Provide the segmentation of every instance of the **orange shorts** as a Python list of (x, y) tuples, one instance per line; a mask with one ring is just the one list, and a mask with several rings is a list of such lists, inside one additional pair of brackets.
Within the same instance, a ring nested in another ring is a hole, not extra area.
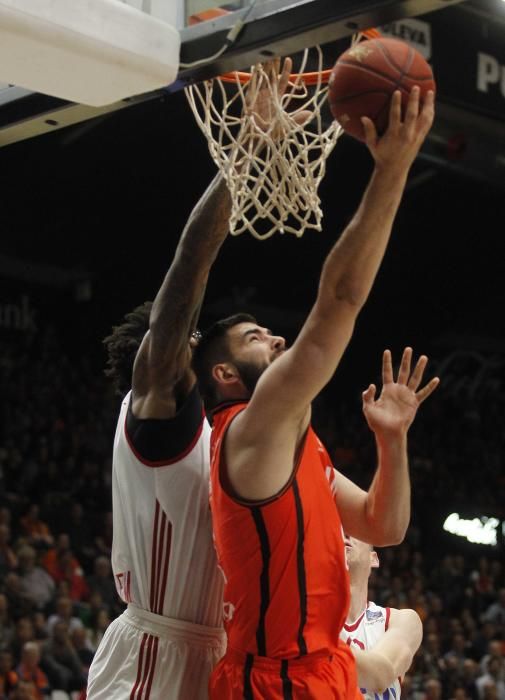
[(310, 655), (297, 659), (283, 661), (245, 654), (229, 648), (212, 673), (209, 684), (209, 700), (362, 700), (362, 696), (357, 686), (355, 663), (351, 653), (338, 653), (331, 655)]

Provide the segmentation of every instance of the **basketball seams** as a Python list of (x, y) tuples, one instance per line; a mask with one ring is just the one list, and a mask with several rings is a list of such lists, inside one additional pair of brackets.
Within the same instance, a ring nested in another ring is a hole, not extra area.
[[(336, 106), (341, 107), (351, 100), (358, 98), (358, 97), (376, 95), (385, 97), (389, 100), (392, 94), (385, 89), (381, 90), (376, 88), (365, 91), (362, 91), (358, 93), (346, 95), (345, 97), (335, 100), (329, 100), (329, 104)], [(400, 87), (399, 88), (405, 95), (409, 95), (408, 91)]]
[[(397, 85), (397, 80), (393, 79), (390, 75), (379, 70), (374, 67), (366, 65), (360, 65), (354, 62), (345, 60), (339, 60), (339, 65), (345, 66), (353, 69), (381, 77), (393, 84)], [(407, 78), (416, 82), (431, 81), (433, 80), (432, 75), (421, 77), (414, 77), (409, 74)], [(404, 73), (395, 66), (394, 65), (394, 69), (399, 71), (402, 79), (406, 73)]]
[(334, 117), (339, 120), (341, 116), (344, 120), (343, 129), (358, 139), (363, 140), (362, 128), (359, 123), (358, 110), (362, 109), (361, 114), (367, 114), (377, 127), (378, 133), (382, 133), (387, 126), (387, 111), (389, 111), (391, 95), (398, 89), (402, 96), (402, 109), (405, 109), (412, 87), (419, 84), (423, 96), (434, 84), (432, 69), (424, 58), (411, 46), (403, 42), (383, 38), (371, 40), (370, 44), (374, 44), (379, 51), (347, 52), (339, 58), (333, 69), (329, 86), (328, 103)]
[(381, 52), (383, 57), (389, 64), (392, 68), (403, 74), (408, 71), (408, 67), (412, 64), (413, 58), (413, 53), (411, 47), (407, 45), (405, 45), (407, 49), (406, 61), (407, 65), (410, 57), (410, 64), (407, 68), (403, 68), (397, 64), (393, 56), (388, 50), (386, 46), (379, 42), (377, 42), (377, 47)]
[(393, 68), (399, 71), (403, 76), (408, 75), (409, 79), (416, 82), (419, 81), (433, 80), (433, 75), (425, 76), (417, 76), (411, 72), (411, 69), (415, 59), (416, 53), (412, 46), (407, 45), (408, 50), (407, 57), (407, 65), (403, 68), (397, 65), (388, 47), (383, 44), (379, 43), (378, 44), (383, 56), (390, 65)]

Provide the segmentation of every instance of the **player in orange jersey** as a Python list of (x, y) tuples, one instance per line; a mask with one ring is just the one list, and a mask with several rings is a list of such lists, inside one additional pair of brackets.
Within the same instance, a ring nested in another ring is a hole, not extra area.
[[(403, 119), (399, 91), (392, 98), (388, 130), (379, 140), (372, 122), (364, 117), (367, 144), (376, 166), (357, 213), (329, 254), (322, 271), (317, 300), (293, 347), (286, 351), (285, 341), (245, 315), (214, 324), (194, 351), (194, 365), (207, 406), (214, 409), (214, 427), (211, 448), (211, 500), (216, 547), (225, 578), (225, 613), (229, 650), (213, 672), (210, 684), (211, 699), (222, 700), (245, 698), (349, 699), (358, 694), (354, 663), (350, 649), (338, 639), (349, 606), (349, 587), (341, 525), (351, 535), (382, 546), (402, 541), (410, 518), (410, 489), (407, 454), (407, 431), (421, 402), (436, 388), (437, 378), (419, 390), (427, 360), (423, 355), (411, 371), (412, 349), (405, 349), (397, 379), (393, 377), (391, 354), (386, 350), (383, 362), (383, 389), (377, 401), (373, 384), (364, 394), (364, 413), (378, 443), (378, 469), (367, 493), (333, 470), (328, 455), (310, 426), (311, 401), (331, 378), (350, 339), (358, 313), (365, 302), (382, 259), (411, 165), (432, 123), (434, 111), (433, 92), (420, 107), (418, 87), (413, 89)], [(337, 509), (327, 475), (333, 480)]]

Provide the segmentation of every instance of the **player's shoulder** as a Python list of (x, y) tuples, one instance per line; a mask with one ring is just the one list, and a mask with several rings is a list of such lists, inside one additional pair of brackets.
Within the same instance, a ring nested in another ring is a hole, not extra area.
[(389, 612), (390, 626), (403, 625), (422, 625), (421, 619), (419, 615), (415, 610), (408, 608), (403, 608), (399, 609), (395, 608), (388, 608)]
[(195, 384), (179, 407), (175, 416), (167, 419), (139, 418), (132, 411), (132, 398), (130, 394), (125, 419), (125, 437), (132, 451), (139, 460), (149, 466), (162, 466), (181, 461), (194, 451), (198, 444), (203, 440), (208, 442), (210, 437), (210, 428), (204, 413), (202, 401), (197, 385)]

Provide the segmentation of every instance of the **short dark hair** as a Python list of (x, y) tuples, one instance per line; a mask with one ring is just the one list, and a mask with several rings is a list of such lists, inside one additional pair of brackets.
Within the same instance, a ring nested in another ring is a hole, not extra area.
[(123, 396), (130, 390), (131, 386), (134, 361), (142, 341), (149, 328), (149, 320), (152, 306), (152, 302), (148, 301), (137, 307), (131, 312), (125, 315), (123, 324), (113, 327), (112, 333), (103, 340), (108, 356), (105, 371), (105, 375), (112, 379), (117, 393)]
[(214, 408), (220, 401), (212, 375), (212, 369), (215, 364), (231, 360), (229, 345), (227, 334), (231, 328), (241, 323), (258, 323), (252, 315), (244, 313), (238, 313), (216, 322), (203, 332), (202, 336), (193, 351), (192, 365), (198, 380), (199, 388), (207, 410)]

